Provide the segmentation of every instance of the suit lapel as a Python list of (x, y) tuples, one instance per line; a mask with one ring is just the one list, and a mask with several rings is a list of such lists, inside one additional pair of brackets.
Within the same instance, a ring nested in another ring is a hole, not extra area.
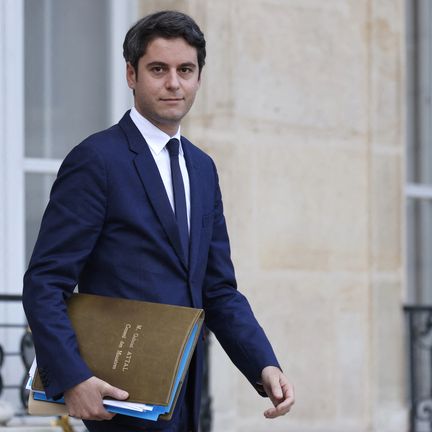
[(137, 154), (134, 159), (134, 164), (151, 204), (173, 247), (185, 268), (188, 268), (182, 249), (177, 224), (162, 180), (159, 171), (149, 148), (141, 134), (131, 119), (128, 111), (118, 123), (126, 135), (128, 139), (130, 149)]
[(190, 274), (193, 274), (194, 269), (197, 262), (202, 224), (202, 184), (199, 177), (199, 166), (196, 160), (194, 160), (192, 150), (192, 144), (182, 136), (182, 144), (189, 176), (190, 188), (190, 210), (191, 214), (190, 219), (190, 258), (189, 260)]

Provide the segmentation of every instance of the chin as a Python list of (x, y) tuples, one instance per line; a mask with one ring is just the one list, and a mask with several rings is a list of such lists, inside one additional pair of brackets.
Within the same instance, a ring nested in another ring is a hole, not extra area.
[(180, 122), (186, 113), (169, 113), (171, 114), (162, 115), (160, 116), (161, 120), (167, 123)]

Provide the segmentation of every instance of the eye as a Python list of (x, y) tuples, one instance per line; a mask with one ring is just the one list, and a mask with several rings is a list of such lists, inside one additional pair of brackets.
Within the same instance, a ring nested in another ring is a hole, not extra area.
[(151, 72), (155, 74), (160, 74), (164, 72), (164, 67), (159, 65), (156, 65), (151, 68)]
[(179, 66), (178, 72), (179, 74), (186, 78), (187, 77), (192, 76), (195, 71), (195, 69), (193, 66), (189, 65)]

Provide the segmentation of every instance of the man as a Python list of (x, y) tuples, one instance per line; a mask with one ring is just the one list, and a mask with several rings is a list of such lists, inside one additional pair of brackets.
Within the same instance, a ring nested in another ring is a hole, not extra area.
[(273, 406), (263, 414), (270, 419), (287, 413), (294, 401), (293, 389), (282, 372), (267, 338), (255, 318), (245, 297), (237, 291), (216, 169), (212, 160), (180, 134), (180, 123), (191, 107), (199, 87), (206, 54), (204, 36), (195, 21), (180, 12), (164, 11), (143, 18), (128, 31), (124, 42), (127, 82), (134, 95), (134, 107), (113, 127), (89, 137), (71, 151), (63, 163), (53, 187), (30, 264), (24, 278), (23, 303), (34, 337), (38, 365), (47, 396), (56, 397), (63, 395), (70, 415), (82, 419), (90, 431), (134, 431), (138, 430), (197, 431), (204, 343), (200, 339), (184, 386), (171, 421), (149, 422), (107, 412), (101, 403), (104, 395), (126, 400), (128, 394), (95, 377), (79, 355), (75, 336), (67, 317), (65, 302), (77, 284), (80, 292), (205, 308), (206, 324), (214, 333), (232, 360), (261, 395), (269, 395)]

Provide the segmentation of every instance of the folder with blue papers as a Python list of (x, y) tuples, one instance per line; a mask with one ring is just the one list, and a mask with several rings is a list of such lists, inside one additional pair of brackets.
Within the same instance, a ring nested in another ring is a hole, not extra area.
[[(74, 294), (68, 301), (68, 314), (77, 337), (80, 354), (95, 376), (115, 386), (128, 391), (130, 398), (126, 401), (103, 400), (108, 411), (151, 420), (170, 419), (172, 414), (200, 333), (204, 317), (204, 310), (185, 307), (86, 294)], [(29, 386), (34, 403), (28, 405), (30, 414), (42, 415), (43, 407), (39, 402), (53, 402), (46, 398), (41, 380), (35, 364), (29, 374)], [(65, 403), (61, 400), (54, 402)]]

